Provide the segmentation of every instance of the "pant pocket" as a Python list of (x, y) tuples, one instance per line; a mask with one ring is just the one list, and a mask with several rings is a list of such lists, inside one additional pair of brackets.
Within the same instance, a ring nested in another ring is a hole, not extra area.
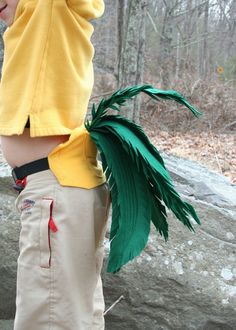
[(58, 229), (57, 228), (53, 218), (53, 206), (54, 202), (53, 199), (49, 199), (43, 198), (41, 201), (41, 209), (40, 230), (39, 240), (40, 254), (40, 267), (45, 268), (50, 268), (51, 262), (51, 232), (56, 233)]

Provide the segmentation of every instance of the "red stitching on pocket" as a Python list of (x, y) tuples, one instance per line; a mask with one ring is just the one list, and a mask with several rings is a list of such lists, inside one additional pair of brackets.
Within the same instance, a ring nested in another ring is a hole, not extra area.
[(49, 265), (50, 268), (51, 264), (51, 244), (50, 229), (54, 232), (54, 233), (58, 231), (57, 226), (56, 226), (53, 218), (52, 215), (54, 203), (53, 199), (50, 205), (50, 216), (48, 224), (48, 240), (50, 252)]
[(53, 216), (53, 212), (54, 200), (50, 198), (42, 198), (45, 200), (51, 201), (50, 206), (50, 210), (48, 224), (48, 244), (49, 252), (48, 267), (52, 266), (51, 265), (51, 236), (51, 231), (55, 233), (59, 230), (58, 229), (54, 221)]
[(54, 233), (58, 231), (57, 227), (52, 216), (53, 207), (54, 203), (53, 199), (50, 206), (50, 216), (49, 223), (49, 227)]

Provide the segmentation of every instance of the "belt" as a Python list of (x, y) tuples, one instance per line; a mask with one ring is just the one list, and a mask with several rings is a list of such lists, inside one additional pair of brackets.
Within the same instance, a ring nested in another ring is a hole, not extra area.
[(17, 181), (22, 180), (29, 175), (46, 170), (50, 169), (49, 168), (48, 158), (44, 158), (37, 160), (23, 165), (19, 167), (15, 167), (12, 171), (12, 176), (16, 184), (17, 184)]

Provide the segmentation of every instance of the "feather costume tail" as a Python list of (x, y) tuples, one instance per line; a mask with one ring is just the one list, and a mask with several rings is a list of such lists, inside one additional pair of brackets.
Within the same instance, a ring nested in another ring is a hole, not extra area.
[(193, 114), (198, 117), (201, 113), (188, 103), (182, 95), (172, 90), (166, 91), (156, 89), (149, 85), (142, 85), (119, 90), (106, 99), (102, 99), (97, 108), (93, 104), (92, 111), (92, 120), (85, 123), (87, 129), (101, 154), (102, 162), (110, 189), (112, 201), (112, 220), (110, 238), (111, 244), (107, 271), (116, 272), (125, 264), (141, 253), (147, 243), (150, 230), (151, 220), (158, 231), (167, 241), (168, 235), (168, 228), (166, 207), (170, 209), (181, 222), (193, 231), (190, 219), (191, 217), (200, 225), (200, 221), (193, 207), (182, 200), (175, 189), (171, 178), (165, 167), (164, 162), (158, 151), (151, 143), (140, 126), (119, 115), (108, 115), (107, 110), (112, 109), (118, 112), (125, 102), (142, 92), (157, 100), (162, 99), (174, 100), (190, 109)]

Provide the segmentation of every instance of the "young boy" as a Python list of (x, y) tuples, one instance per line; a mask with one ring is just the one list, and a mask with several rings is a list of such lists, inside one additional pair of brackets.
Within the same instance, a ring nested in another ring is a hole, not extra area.
[(103, 257), (103, 246), (109, 202), (109, 195), (104, 176), (96, 160), (96, 149), (83, 125), (89, 99), (93, 84), (93, 49), (90, 39), (93, 29), (89, 21), (102, 15), (104, 8), (103, 0), (0, 0), (0, 17), (9, 27), (4, 35), (5, 50), (0, 91), (0, 125), (1, 145), (5, 158), (13, 169), (13, 175), (19, 194), (15, 204), (21, 215), (20, 254), (18, 259), (16, 311), (14, 330), (99, 330), (104, 329), (104, 302), (100, 274)]

